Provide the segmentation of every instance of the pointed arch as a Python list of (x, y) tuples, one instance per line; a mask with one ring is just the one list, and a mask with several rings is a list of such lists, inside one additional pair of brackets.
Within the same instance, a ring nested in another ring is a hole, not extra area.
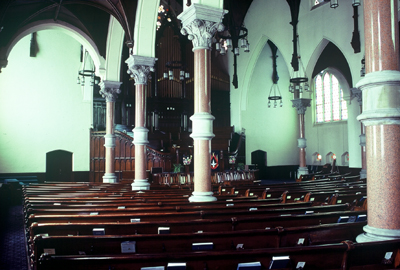
[(75, 39), (87, 49), (93, 61), (96, 68), (96, 75), (102, 76), (100, 71), (104, 69), (105, 63), (105, 59), (101, 56), (97, 47), (94, 41), (86, 34), (78, 28), (68, 23), (61, 21), (60, 20), (56, 22), (53, 20), (42, 20), (27, 25), (19, 30), (14, 36), (9, 43), (0, 54), (0, 59), (7, 59), (11, 51), (16, 44), (25, 36), (37, 31), (46, 30), (50, 30), (55, 29), (61, 31)]

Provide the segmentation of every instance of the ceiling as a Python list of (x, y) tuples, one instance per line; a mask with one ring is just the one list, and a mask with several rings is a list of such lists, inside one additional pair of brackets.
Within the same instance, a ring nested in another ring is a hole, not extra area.
[[(16, 33), (22, 28), (28, 25), (36, 22), (45, 20), (65, 22), (79, 29), (89, 36), (96, 44), (100, 54), (105, 58), (106, 46), (106, 41), (110, 15), (114, 16), (118, 20), (125, 32), (125, 40), (133, 42), (135, 18), (138, 0), (2, 0), (0, 3), (0, 49), (6, 47)], [(224, 8), (229, 10), (229, 14), (224, 17), (224, 25), (227, 26), (231, 24), (241, 25), (247, 12), (252, 0), (226, 0)], [(182, 10), (182, 6), (183, 0), (162, 0), (161, 2), (169, 5), (178, 10)]]

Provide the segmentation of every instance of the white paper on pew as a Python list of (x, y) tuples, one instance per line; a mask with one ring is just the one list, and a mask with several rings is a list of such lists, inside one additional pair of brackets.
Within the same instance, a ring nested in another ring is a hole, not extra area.
[(168, 263), (167, 268), (167, 270), (185, 270), (186, 268), (186, 263), (184, 262), (180, 263)]
[(271, 197), (271, 194), (267, 194), (266, 198), (267, 196), (267, 198)]
[(130, 221), (131, 223), (140, 222), (140, 218), (134, 218), (130, 219)]
[(226, 199), (226, 201), (233, 201), (233, 199)]
[(192, 250), (196, 251), (211, 250), (213, 249), (213, 242), (205, 242), (203, 243), (192, 243)]
[(234, 206), (234, 204), (226, 204), (227, 207)]
[(296, 244), (300, 245), (304, 244), (305, 239), (303, 238), (299, 238), (298, 243)]
[(150, 267), (142, 267), (141, 270), (165, 270), (165, 267), (163, 266), (154, 266)]
[(125, 206), (118, 206), (118, 209), (125, 209)]
[(105, 229), (103, 228), (93, 228), (93, 235), (105, 235)]
[(98, 215), (100, 213), (96, 212), (91, 212), (90, 215)]
[(298, 262), (296, 266), (296, 269), (303, 268), (304, 268), (304, 267), (306, 263), (304, 262)]
[(125, 241), (121, 243), (121, 253), (136, 253), (136, 241)]
[(52, 205), (61, 205), (61, 203), (55, 203)]
[(342, 203), (342, 200), (338, 200), (337, 202), (338, 204)]
[(261, 269), (261, 263), (259, 262), (250, 262), (246, 263), (239, 263), (237, 267), (237, 270), (257, 270)]
[(250, 208), (249, 211), (257, 211), (259, 209), (257, 208)]
[(170, 232), (170, 227), (158, 227), (158, 234), (169, 234)]
[(243, 249), (244, 249), (244, 244), (237, 244), (236, 249), (236, 250)]
[(393, 254), (393, 252), (386, 252), (384, 258), (384, 259), (389, 260), (390, 260)]

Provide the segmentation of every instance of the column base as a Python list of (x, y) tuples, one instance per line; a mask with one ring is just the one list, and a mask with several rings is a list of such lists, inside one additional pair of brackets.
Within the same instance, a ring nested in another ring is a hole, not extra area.
[(362, 169), (360, 172), (360, 179), (367, 179), (367, 170), (366, 169)]
[(135, 179), (133, 183), (130, 185), (132, 186), (132, 190), (150, 190), (150, 185), (147, 180), (148, 179)]
[(308, 168), (306, 167), (299, 167), (297, 171), (297, 178), (301, 177), (299, 176), (301, 175), (305, 175), (309, 173), (308, 170)]
[(117, 175), (116, 177), (115, 173), (105, 173), (103, 177), (102, 176), (103, 180), (103, 183), (117, 183)]
[(194, 191), (189, 199), (189, 202), (204, 202), (217, 201), (217, 198), (213, 196), (213, 192), (198, 192)]
[(384, 241), (400, 239), (400, 230), (390, 229), (385, 229), (375, 228), (368, 225), (367, 225), (363, 227), (364, 233), (359, 235), (355, 238), (358, 243), (370, 242), (377, 241)]

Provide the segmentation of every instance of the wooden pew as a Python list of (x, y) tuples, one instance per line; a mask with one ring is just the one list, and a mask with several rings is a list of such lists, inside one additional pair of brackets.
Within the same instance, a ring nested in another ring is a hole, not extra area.
[(256, 207), (248, 209), (234, 209), (230, 208), (229, 203), (225, 209), (216, 210), (212, 209), (199, 211), (173, 212), (148, 212), (146, 211), (140, 212), (122, 209), (117, 209), (109, 211), (105, 210), (102, 212), (94, 212), (84, 211), (71, 214), (66, 213), (64, 214), (55, 213), (51, 214), (31, 214), (26, 221), (28, 228), (33, 222), (52, 223), (67, 221), (71, 223), (93, 222), (97, 223), (108, 222), (127, 222), (133, 219), (137, 219), (141, 221), (165, 221), (172, 220), (177, 221), (181, 220), (182, 221), (194, 219), (215, 219), (237, 217), (256, 217), (260, 216), (267, 217), (272, 217), (284, 215), (296, 215), (305, 213), (308, 211), (313, 211), (313, 213), (318, 213), (340, 211), (348, 210), (349, 206), (348, 204), (342, 204), (322, 206), (304, 207), (294, 208), (265, 209)]
[[(390, 260), (383, 260), (388, 251), (394, 254), (399, 254), (400, 240), (394, 240), (392, 241), (374, 242), (361, 244), (348, 241), (344, 241), (341, 243), (311, 246), (301, 247), (292, 247), (275, 249), (267, 248), (248, 250), (204, 251), (177, 253), (172, 254), (168, 253), (158, 253), (150, 256), (146, 254), (125, 254), (109, 256), (83, 255), (71, 255), (67, 256), (49, 255), (45, 255), (40, 258), (37, 270), (58, 269), (73, 269), (77, 270), (82, 269), (87, 270), (104, 268), (105, 269), (141, 269), (142, 267), (159, 266), (166, 266), (172, 262), (181, 262), (185, 264), (187, 269), (199, 270), (210, 269), (229, 270), (238, 268), (238, 263), (259, 262), (262, 269), (271, 268), (271, 262), (277, 263), (277, 256), (288, 256), (288, 265), (284, 268), (280, 267), (279, 269), (299, 269), (300, 265), (303, 265), (305, 269), (345, 269), (349, 270), (362, 269), (391, 269), (399, 267), (398, 255), (392, 255)], [(372, 255), (366, 258), (361, 254), (369, 254)]]
[(343, 239), (354, 240), (356, 236), (363, 232), (362, 227), (366, 225), (366, 221), (354, 223), (341, 223), (311, 226), (285, 228), (281, 227), (268, 229), (220, 232), (189, 233), (167, 234), (133, 235), (111, 235), (107, 236), (103, 235), (81, 236), (45, 236), (39, 235), (34, 238), (32, 248), (32, 266), (37, 265), (40, 257), (46, 251), (58, 255), (74, 255), (83, 253), (87, 255), (99, 255), (106, 254), (110, 255), (121, 254), (121, 243), (129, 241), (134, 241), (135, 253), (146, 254), (152, 254), (160, 252), (169, 252), (169, 253), (190, 251), (193, 243), (213, 243), (213, 250), (217, 251), (241, 249), (276, 248), (299, 246), (304, 246), (339, 242)]
[(210, 219), (196, 219), (179, 221), (179, 220), (136, 222), (129, 222), (128, 216), (126, 222), (100, 222), (72, 223), (68, 221), (60, 221), (52, 223), (33, 222), (29, 228), (29, 238), (31, 242), (36, 234), (46, 234), (51, 236), (58, 235), (93, 235), (93, 229), (103, 228), (106, 234), (112, 235), (135, 234), (158, 234), (158, 227), (170, 227), (170, 233), (188, 233), (201, 231), (206, 232), (217, 231), (226, 231), (247, 230), (271, 228), (280, 226), (283, 227), (308, 226), (333, 223), (336, 223), (340, 217), (356, 217), (359, 215), (366, 215), (367, 211), (343, 211), (308, 214), (273, 216), (239, 217), (231, 216), (233, 217)]

